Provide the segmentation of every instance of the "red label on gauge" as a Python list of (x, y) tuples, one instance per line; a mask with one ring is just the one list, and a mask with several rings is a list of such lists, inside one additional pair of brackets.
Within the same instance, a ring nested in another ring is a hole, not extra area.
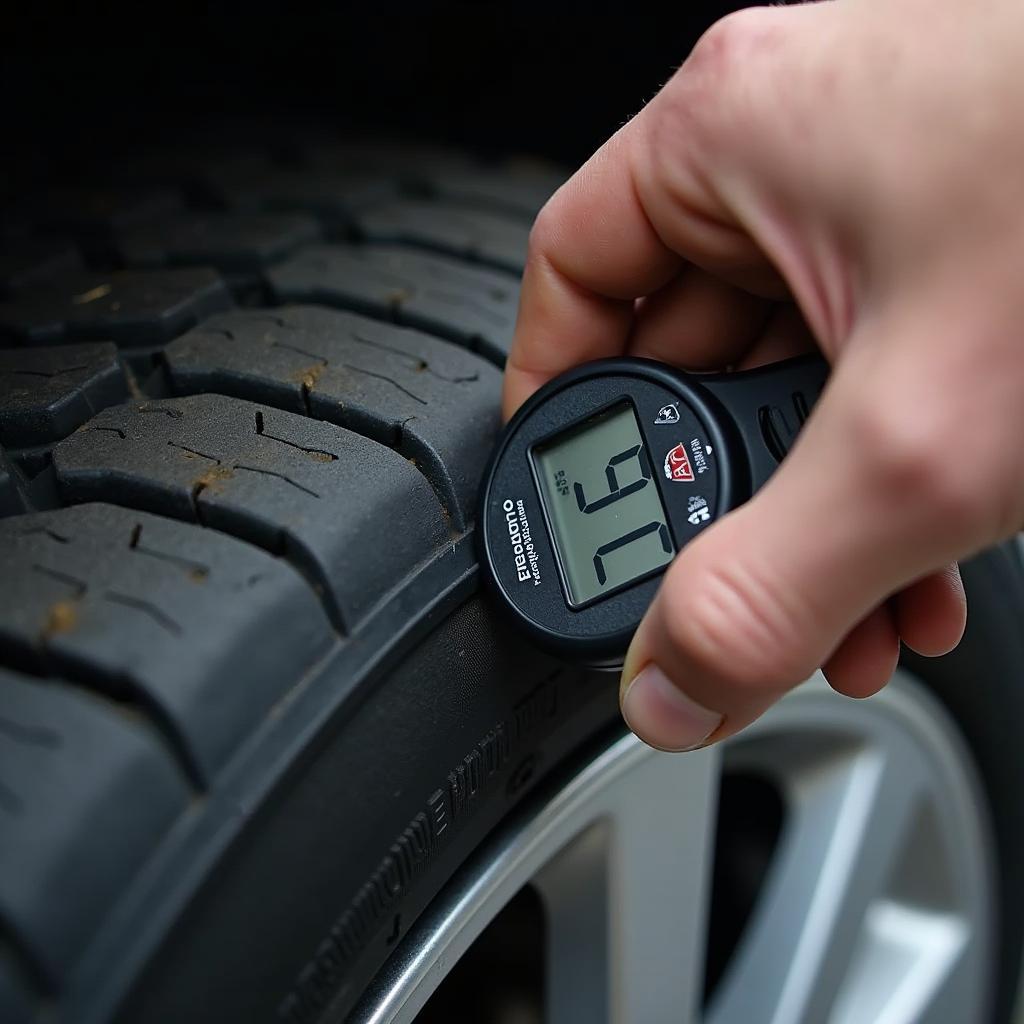
[(684, 443), (679, 443), (667, 453), (664, 465), (665, 476), (670, 480), (678, 482), (689, 482), (694, 480), (694, 474)]

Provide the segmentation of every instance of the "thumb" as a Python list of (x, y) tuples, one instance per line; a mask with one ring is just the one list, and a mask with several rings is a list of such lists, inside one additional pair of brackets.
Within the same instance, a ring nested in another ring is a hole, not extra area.
[(916, 346), (855, 345), (853, 337), (796, 445), (772, 479), (753, 499), (706, 530), (677, 556), (634, 638), (624, 668), (621, 702), (626, 722), (643, 739), (661, 749), (685, 750), (738, 731), (827, 661), (845, 637), (888, 646), (892, 655), (866, 659), (889, 674), (895, 662), (898, 636), (879, 607), (891, 594), (950, 560), (984, 545), (987, 516), (974, 496), (987, 494), (984, 482), (949, 473), (949, 449), (961, 412), (934, 375), (905, 354)]

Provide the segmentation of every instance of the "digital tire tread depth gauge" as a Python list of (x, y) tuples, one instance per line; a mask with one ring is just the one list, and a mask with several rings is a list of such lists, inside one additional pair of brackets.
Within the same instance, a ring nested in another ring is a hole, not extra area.
[(539, 645), (575, 662), (612, 668), (621, 665), (629, 642), (674, 555), (708, 525), (749, 498), (765, 482), (789, 450), (827, 380), (828, 364), (819, 356), (805, 356), (738, 373), (690, 374), (651, 360), (621, 357), (588, 363), (554, 379), (532, 396), (506, 426), (484, 479), (479, 520), (485, 570), (502, 603)]

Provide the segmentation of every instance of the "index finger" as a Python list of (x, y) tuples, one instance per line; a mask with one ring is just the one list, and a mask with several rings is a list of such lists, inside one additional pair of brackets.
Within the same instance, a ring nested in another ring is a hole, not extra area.
[(534, 390), (553, 376), (587, 360), (623, 353), (632, 321), (634, 299), (659, 289), (676, 274), (685, 261), (662, 242), (639, 199), (633, 169), (633, 156), (644, 130), (644, 117), (640, 114), (616, 133), (556, 193), (542, 210), (532, 230), (515, 333), (506, 368), (503, 409), (507, 418)]
[[(585, 360), (623, 353), (634, 319), (634, 300), (662, 289), (689, 263), (755, 294), (778, 298), (793, 284), (771, 254), (784, 255), (770, 197), (773, 176), (791, 166), (778, 155), (790, 152), (771, 128), (770, 104), (779, 63), (780, 30), (794, 23), (794, 8), (748, 8), (725, 17), (709, 30), (660, 93), (609, 141), (555, 195), (542, 210), (532, 232), (516, 328), (505, 377), (504, 408), (507, 416), (545, 380)], [(777, 240), (757, 237), (767, 225)], [(681, 320), (688, 314), (685, 303), (677, 310)], [(685, 360), (685, 339), (680, 341), (680, 360)]]

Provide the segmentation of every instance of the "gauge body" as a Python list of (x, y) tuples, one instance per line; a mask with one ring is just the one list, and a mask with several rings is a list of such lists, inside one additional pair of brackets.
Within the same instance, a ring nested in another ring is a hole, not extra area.
[(612, 667), (620, 665), (630, 640), (674, 555), (718, 518), (747, 499), (760, 486), (789, 449), (826, 380), (827, 366), (819, 357), (804, 357), (752, 371), (715, 375), (689, 374), (650, 360), (627, 358), (593, 361), (554, 379), (529, 399), (505, 428), (483, 482), (479, 519), (484, 571), (504, 611), (540, 645), (573, 662)]

